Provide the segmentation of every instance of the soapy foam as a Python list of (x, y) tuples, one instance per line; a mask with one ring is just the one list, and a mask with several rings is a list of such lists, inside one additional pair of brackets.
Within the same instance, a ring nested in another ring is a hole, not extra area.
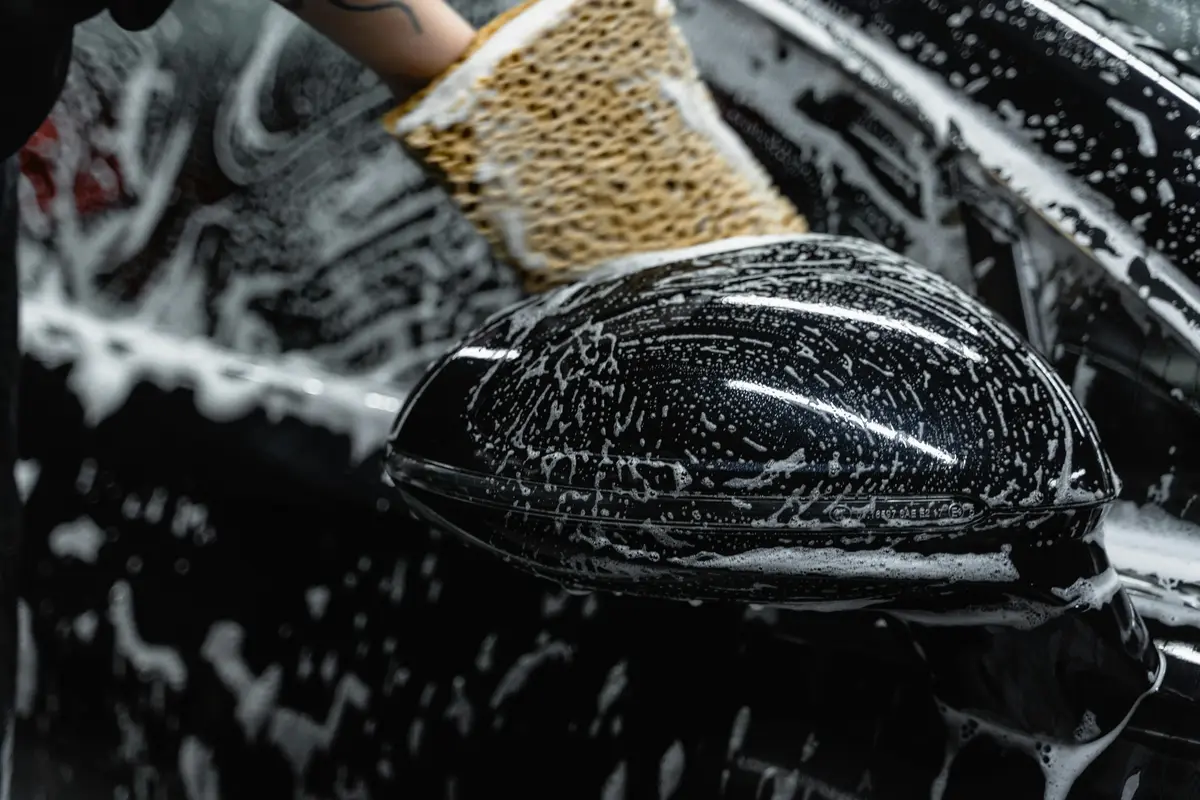
[[(150, 335), (154, 335), (154, 333), (146, 331), (143, 331), (143, 333), (150, 333)], [(173, 346), (174, 348), (174, 343)]]
[(129, 663), (139, 675), (161, 681), (175, 691), (180, 692), (186, 688), (188, 674), (187, 667), (179, 653), (171, 647), (147, 643), (142, 637), (138, 629), (134, 611), (132, 588), (126, 581), (119, 581), (111, 588), (108, 619), (113, 628), (115, 652)]
[[(809, 0), (733, 0), (757, 12), (864, 80), (894, 87), (923, 113), (939, 139), (948, 142), (951, 130), (989, 171), (1001, 177), (1005, 183), (1043, 216), (1075, 238), (1103, 268), (1119, 280), (1126, 281), (1133, 260), (1141, 258), (1149, 275), (1195, 312), (1200, 313), (1200, 291), (1165, 257), (1147, 248), (1137, 235), (1098, 199), (1085, 194), (1059, 165), (1017, 141), (998, 120), (963, 97), (943, 80), (885, 42)], [(1170, 302), (1151, 295), (1145, 302), (1194, 348), (1200, 349), (1200, 329), (1193, 328), (1184, 314)], [(1105, 231), (1108, 247), (1094, 250), (1080, 233), (1075, 214), (1086, 226)], [(1070, 14), (1042, 0), (1028, 1), (1055, 18), (1069, 18)]]
[(1143, 700), (1158, 689), (1165, 674), (1165, 662), (1160, 660), (1160, 666), (1151, 688), (1137, 699), (1121, 722), (1107, 733), (1084, 744), (1050, 743), (950, 708), (939, 702), (938, 707), (947, 731), (947, 745), (942, 767), (931, 788), (930, 800), (942, 800), (953, 764), (965, 745), (975, 736), (984, 735), (1002, 745), (1025, 753), (1037, 762), (1045, 779), (1044, 800), (1066, 800), (1076, 781), (1097, 758), (1117, 739), (1127, 726)]
[(822, 798), (822, 800), (863, 800), (863, 796), (857, 792), (846, 791), (833, 784), (797, 769), (785, 770), (776, 765), (748, 756), (742, 756), (737, 760), (741, 767), (746, 770), (762, 776), (755, 797), (768, 797), (764, 790), (770, 786), (770, 800), (793, 800), (797, 798)]
[(1168, 626), (1200, 629), (1200, 526), (1178, 519), (1153, 503), (1143, 506), (1127, 501), (1117, 502), (1102, 526), (1105, 547), (1113, 564), (1121, 574), (1135, 609), (1143, 616)]
[(40, 477), (41, 467), (40, 463), (34, 460), (19, 460), (16, 466), (14, 475), (20, 497), (23, 502), (27, 502), (36, 486)]
[[(1106, 520), (1104, 540), (1115, 565), (1094, 577), (1081, 577), (1069, 586), (1050, 590), (1065, 603), (1068, 610), (1098, 610), (1111, 602), (1123, 585), (1117, 568), (1169, 580), (1172, 574), (1191, 573), (1197, 561), (1187, 557), (1186, 552), (1196, 548), (1196, 526), (1181, 522), (1155, 506), (1140, 510), (1133, 503), (1120, 502)], [(1045, 800), (1066, 800), (1077, 779), (1123, 732), (1143, 700), (1161, 686), (1167, 662), (1161, 659), (1152, 687), (1138, 698), (1119, 724), (1101, 736), (1095, 737), (1096, 730), (1083, 727), (1078, 733), (1080, 739), (1092, 739), (1084, 744), (1049, 743), (938, 703), (948, 733), (947, 748), (941, 769), (931, 788), (931, 800), (942, 800), (953, 764), (969, 740), (983, 734), (1005, 747), (1020, 750), (1036, 760), (1045, 778)], [(1009, 609), (995, 609), (993, 615), (972, 619), (970, 615), (958, 615), (960, 624), (1007, 624), (1020, 619), (1019, 605)], [(954, 625), (956, 616), (904, 613), (893, 615), (921, 624)], [(1171, 606), (1178, 614), (1180, 607), (1132, 592), (1134, 605), (1141, 612), (1147, 601)], [(1046, 608), (1043, 617), (1030, 616), (1025, 621), (1038, 625), (1065, 610)]]
[(1140, 506), (1128, 501), (1116, 502), (1104, 523), (1104, 542), (1111, 561), (1122, 572), (1152, 578), (1168, 586), (1180, 583), (1200, 585), (1200, 526), (1184, 521), (1153, 505)]
[(14, 708), (18, 717), (29, 719), (33, 713), (37, 696), (39, 655), (37, 644), (33, 631), (32, 611), (25, 599), (19, 599), (17, 604), (18, 640), (17, 665)]
[(134, 321), (100, 319), (78, 308), (34, 298), (25, 299), (22, 309), (22, 343), (25, 350), (47, 365), (73, 364), (69, 385), (84, 406), (87, 419), (94, 425), (121, 408), (137, 382), (148, 381), (167, 391), (184, 385), (194, 390), (197, 411), (216, 421), (233, 421), (261, 408), (276, 419), (289, 415), (350, 437), (353, 457), (360, 460), (382, 449), (395, 413), (402, 407), (403, 397), (395, 388), (366, 379), (329, 374), (302, 358), (254, 361), (199, 338), (181, 339), (146, 328)]
[(50, 532), (48, 545), (51, 553), (60, 558), (72, 558), (92, 564), (96, 562), (100, 551), (107, 539), (106, 533), (88, 516), (82, 516), (73, 521), (58, 525)]
[(188, 800), (220, 800), (220, 777), (215, 764), (214, 752), (194, 736), (185, 736), (180, 745), (178, 755), (179, 776)]
[(1200, 609), (1197, 605), (1197, 597), (1167, 590), (1159, 590), (1149, 594), (1130, 590), (1130, 598), (1133, 606), (1142, 617), (1172, 627), (1187, 627), (1200, 630)]
[(243, 654), (245, 631), (238, 623), (220, 620), (211, 627), (200, 654), (213, 668), (221, 682), (235, 696), (237, 717), (243, 728), (247, 741), (253, 741), (265, 732), (266, 739), (287, 762), (298, 782), (303, 779), (314, 756), (329, 749), (347, 711), (367, 709), (371, 698), (371, 689), (354, 674), (343, 674), (337, 683), (325, 719), (319, 721), (300, 711), (281, 704), (280, 699), (284, 669), (280, 664), (271, 664), (259, 676), (253, 672)]
[[(923, 266), (964, 287), (972, 286), (971, 272), (963, 254), (967, 247), (960, 225), (946, 224), (954, 202), (946, 196), (939, 165), (927, 156), (925, 137), (911, 122), (884, 104), (868, 102), (871, 114), (899, 140), (885, 146), (859, 123), (851, 123), (849, 129), (832, 128), (796, 107), (799, 101), (810, 97), (819, 105), (842, 93), (856, 93), (856, 76), (869, 85), (878, 77), (864, 61), (856, 74), (833, 69), (805, 49), (781, 37), (779, 29), (750, 8), (723, 0), (695, 5), (680, 21), (709, 83), (748, 107), (797, 151), (795, 158), (815, 168), (824, 191), (831, 192), (837, 184), (850, 185), (870, 198), (866, 207), (877, 206), (885, 219), (897, 222), (905, 234), (904, 253)], [(884, 161), (892, 177), (912, 189), (908, 200), (921, 200), (919, 208), (911, 208), (897, 196), (896, 190), (882, 184), (875, 170)], [(842, 211), (837, 203), (824, 209), (830, 229), (843, 230)], [(852, 218), (855, 233), (872, 240), (880, 234), (863, 228), (863, 220)], [(869, 147), (871, 155), (866, 157), (850, 140)], [(778, 58), (762, 55), (777, 50)], [(838, 45), (830, 39), (824, 43), (831, 48)], [(893, 150), (902, 147), (903, 158)]]
[(1001, 605), (987, 606), (972, 606), (959, 610), (942, 610), (935, 612), (928, 612), (908, 610), (886, 612), (892, 617), (926, 627), (954, 627), (984, 625), (1015, 628), (1021, 630), (1031, 630), (1062, 614), (1062, 608), (1014, 596)]
[(1064, 588), (1054, 588), (1050, 591), (1065, 602), (1070, 608), (1083, 611), (1100, 609), (1109, 603), (1122, 588), (1119, 576), (1116, 569), (1110, 567), (1098, 576), (1079, 578), (1069, 586)]
[(686, 754), (681, 740), (675, 740), (660, 759), (659, 776), (659, 800), (666, 800), (675, 797), (683, 778), (684, 771), (686, 764)]
[(792, 548), (778, 547), (758, 549), (728, 556), (706, 554), (668, 559), (672, 564), (699, 569), (752, 571), (827, 577), (925, 581), (931, 580), (989, 582), (1003, 583), (1016, 581), (1020, 576), (1011, 559), (1007, 548), (997, 553), (963, 554), (936, 553), (930, 554), (907, 553), (886, 549), (859, 552), (833, 547)]
[[(449, 206), (444, 194), (365, 117), (387, 94), (386, 89), (348, 91), (326, 113), (304, 114), (302, 124), (274, 131), (266, 99), (279, 72), (293, 67), (297, 39), (311, 35), (281, 8), (262, 15), (249, 14), (261, 34), (220, 100), (211, 140), (223, 174), (238, 190), (209, 206), (187, 192), (202, 129), (191, 120), (194, 86), (176, 74), (185, 55), (165, 56), (154, 33), (113, 42), (93, 23), (80, 27), (77, 63), (53, 119), (59, 135), (48, 157), (56, 194), (47, 207), (39, 204), (30, 180), (21, 180), (22, 225), (19, 256), (23, 294), (22, 334), (31, 356), (54, 366), (66, 355), (77, 364), (71, 382), (93, 424), (118, 409), (138, 379), (169, 389), (182, 384), (199, 388), (198, 411), (222, 422), (260, 407), (350, 436), (355, 459), (381, 448), (387, 423), (421, 368), (492, 309), (504, 307), (517, 293), (487, 254), (486, 243)], [(120, 153), (116, 167), (127, 201), (84, 215), (69, 188), (84, 180), (115, 179), (106, 163), (88, 150)], [(302, 342), (303, 356), (279, 356), (298, 347), (253, 304), (290, 304), (302, 327), (321, 320), (320, 342)], [(128, 251), (155, 228), (169, 244), (167, 253), (154, 246), (134, 260), (148, 272), (134, 305), (115, 296), (125, 287)], [(100, 344), (115, 327), (125, 335), (111, 341), (134, 349), (131, 365)], [(252, 391), (239, 375), (266, 371), (284, 379)], [(59, 353), (46, 321), (75, 339), (75, 355)], [(121, 107), (112, 123), (97, 117), (103, 98)], [(321, 301), (290, 301), (301, 289), (321, 296)], [(213, 259), (213, 240), (232, 242)]]
[(1115, 98), (1109, 97), (1106, 102), (1111, 109), (1129, 122), (1134, 128), (1138, 138), (1138, 149), (1141, 154), (1147, 157), (1157, 156), (1158, 148), (1152, 125), (1146, 114), (1130, 107)]

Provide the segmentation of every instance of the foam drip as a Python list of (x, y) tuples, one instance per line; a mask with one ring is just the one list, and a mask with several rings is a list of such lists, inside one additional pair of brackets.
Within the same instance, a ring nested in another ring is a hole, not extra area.
[(1070, 608), (1083, 611), (1088, 610), (1099, 610), (1110, 602), (1122, 587), (1116, 570), (1110, 567), (1098, 576), (1079, 578), (1068, 587), (1051, 589), (1052, 593), (1064, 601)]
[[(1127, 726), (1143, 700), (1159, 688), (1165, 673), (1165, 661), (1161, 661), (1152, 687), (1135, 701), (1126, 715), (1111, 731), (1084, 744), (1049, 743), (1032, 736), (1014, 731), (949, 707), (939, 702), (938, 709), (946, 726), (948, 737), (942, 767), (931, 788), (930, 800), (943, 800), (953, 764), (966, 745), (977, 736), (987, 736), (1002, 746), (1020, 751), (1036, 760), (1045, 778), (1044, 800), (1066, 800), (1076, 781), (1097, 758), (1117, 739)], [(1086, 737), (1091, 731), (1082, 729), (1076, 733), (1082, 738)]]
[[(953, 765), (966, 746), (978, 736), (986, 736), (1003, 747), (1025, 753), (1036, 761), (1045, 779), (1044, 800), (1066, 800), (1079, 777), (1123, 732), (1144, 699), (1161, 687), (1167, 663), (1161, 657), (1151, 687), (1137, 698), (1119, 723), (1101, 736), (1093, 713), (1086, 713), (1075, 733), (1078, 743), (1053, 742), (1009, 728), (938, 702), (938, 709), (949, 734), (942, 766), (931, 787), (931, 800), (943, 800)], [(1161, 577), (1197, 569), (1195, 559), (1180, 557), (1179, 544), (1197, 535), (1193, 528), (1155, 507), (1140, 509), (1132, 503), (1120, 502), (1108, 518), (1102, 532), (1093, 537), (1108, 542), (1108, 553), (1122, 570), (1132, 567), (1140, 573)], [(956, 614), (923, 614), (907, 612), (893, 616), (923, 625), (1009, 624), (1024, 622), (1019, 627), (1033, 628), (1058, 615), (1080, 611), (1097, 611), (1111, 603), (1124, 584), (1116, 565), (1092, 577), (1082, 576), (1067, 587), (1051, 588), (1051, 592), (1065, 603), (1058, 609), (1014, 597), (1011, 604)], [(1156, 598), (1150, 598), (1133, 591), (1135, 605), (1140, 612), (1147, 601), (1170, 605)], [(1191, 549), (1196, 549), (1195, 539), (1191, 539)]]

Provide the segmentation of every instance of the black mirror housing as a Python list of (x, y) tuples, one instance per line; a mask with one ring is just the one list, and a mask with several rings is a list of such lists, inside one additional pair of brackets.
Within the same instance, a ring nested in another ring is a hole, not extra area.
[(727, 599), (795, 604), (899, 602), (967, 586), (991, 587), (1021, 579), (1011, 549), (1082, 538), (1096, 528), (1118, 485), (1091, 423), (1052, 368), (995, 315), (950, 283), (881, 246), (847, 238), (807, 235), (720, 242), (691, 249), (630, 258), (496, 316), (434, 365), (400, 413), (389, 446), (387, 471), (416, 511), (527, 570), (570, 585), (694, 599)]

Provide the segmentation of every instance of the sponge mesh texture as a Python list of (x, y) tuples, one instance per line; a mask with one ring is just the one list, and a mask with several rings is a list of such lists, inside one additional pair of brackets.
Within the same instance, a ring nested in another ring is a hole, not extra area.
[[(664, 0), (556, 0), (565, 10), (541, 23), (535, 35), (520, 29), (521, 17), (537, 6), (531, 2), (512, 10), (481, 31), (470, 51), (445, 76), (386, 117), (384, 125), (444, 181), (457, 203), (498, 252), (522, 272), (528, 289), (536, 290), (573, 279), (582, 272), (615, 257), (698, 244), (734, 236), (807, 232), (806, 220), (773, 187), (768, 176), (721, 118), (695, 67), (688, 45), (673, 22), (674, 7)], [(447, 90), (458, 70), (459, 92)]]

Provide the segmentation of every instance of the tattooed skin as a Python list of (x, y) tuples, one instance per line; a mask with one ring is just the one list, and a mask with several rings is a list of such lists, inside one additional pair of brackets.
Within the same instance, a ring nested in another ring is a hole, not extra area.
[(325, 2), (341, 10), (352, 12), (368, 13), (396, 9), (407, 15), (416, 33), (422, 33), (422, 27), (413, 9), (406, 3), (395, 0), (382, 0), (361, 5), (355, 4), (346, 0), (276, 0), (280, 5), (291, 11), (301, 11), (308, 2)]

